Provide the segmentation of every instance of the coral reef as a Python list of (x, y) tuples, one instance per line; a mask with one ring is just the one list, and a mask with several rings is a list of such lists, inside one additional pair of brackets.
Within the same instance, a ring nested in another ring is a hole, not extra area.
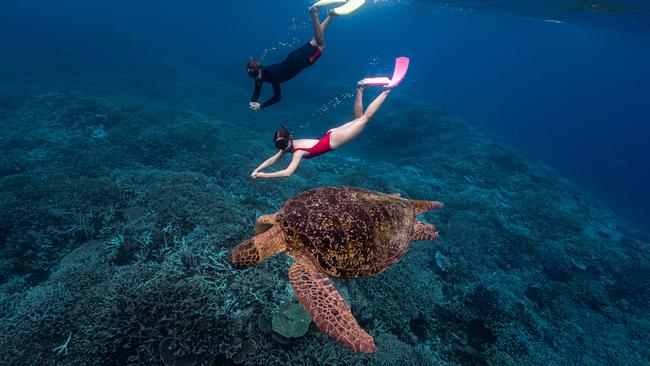
[[(135, 97), (118, 97), (100, 89), (14, 84), (7, 82), (0, 91), (0, 151), (0, 323), (1, 365), (396, 365), (506, 365), (537, 364), (644, 365), (650, 361), (650, 256), (648, 235), (634, 231), (596, 200), (543, 165), (533, 162), (496, 139), (433, 108), (396, 95), (356, 143), (301, 165), (295, 176), (281, 181), (250, 181), (247, 175), (271, 149), (266, 126), (252, 133), (256, 121), (248, 121), (226, 101), (180, 99), (175, 104)], [(334, 282), (364, 329), (375, 337), (378, 352), (369, 355), (355, 354), (336, 344), (298, 314), (286, 274), (289, 264), (283, 255), (246, 270), (233, 270), (226, 261), (227, 251), (252, 232), (256, 215), (275, 212), (283, 201), (303, 190), (324, 185), (348, 185), (411, 197), (443, 200), (447, 208), (422, 216), (440, 229), (439, 241), (416, 243), (399, 263), (379, 276)], [(301, 329), (280, 322), (296, 316)], [(413, 141), (407, 146), (393, 144), (394, 139)], [(250, 136), (243, 149), (240, 136)]]
[(290, 303), (279, 306), (280, 307), (273, 316), (272, 321), (272, 330), (287, 338), (295, 338), (303, 336), (308, 330), (312, 320), (302, 305), (298, 303)]

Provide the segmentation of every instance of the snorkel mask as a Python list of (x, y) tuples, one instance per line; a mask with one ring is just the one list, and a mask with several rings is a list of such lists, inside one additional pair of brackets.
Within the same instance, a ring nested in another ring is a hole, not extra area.
[(253, 78), (257, 78), (259, 74), (259, 70), (258, 69), (248, 68), (247, 72), (249, 77)]
[(247, 68), (247, 72), (248, 76), (255, 79), (256, 78), (260, 75), (260, 72), (262, 68), (262, 66), (260, 62), (254, 58), (251, 58), (247, 64), (246, 66)]
[(286, 126), (282, 125), (280, 126), (283, 127), (274, 134), (274, 143), (277, 148), (284, 151), (289, 152), (291, 143), (293, 137), (289, 130)]

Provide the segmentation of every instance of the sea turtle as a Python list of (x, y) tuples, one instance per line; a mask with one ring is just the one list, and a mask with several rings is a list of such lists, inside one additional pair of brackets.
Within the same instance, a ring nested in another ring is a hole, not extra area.
[(374, 352), (376, 348), (373, 338), (360, 326), (328, 276), (338, 278), (354, 278), (373, 275), (381, 272), (398, 262), (413, 240), (435, 240), (438, 235), (437, 229), (432, 225), (419, 221), (415, 216), (431, 209), (443, 207), (442, 202), (404, 199), (398, 194), (389, 195), (368, 190), (346, 187), (322, 187), (303, 192), (285, 202), (277, 213), (258, 217), (255, 227), (255, 236), (237, 245), (231, 252), (229, 258), (233, 267), (241, 268), (258, 264), (270, 256), (284, 251), (295, 260), (289, 270), (289, 279), (296, 296), (313, 319), (318, 328), (344, 346), (358, 352)]

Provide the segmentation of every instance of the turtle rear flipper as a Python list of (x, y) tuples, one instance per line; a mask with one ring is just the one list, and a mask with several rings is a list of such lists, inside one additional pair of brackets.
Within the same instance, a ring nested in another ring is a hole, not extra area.
[(236, 268), (241, 268), (255, 265), (263, 261), (273, 255), (282, 252), (286, 249), (285, 237), (282, 229), (278, 226), (272, 226), (262, 233), (244, 241), (230, 251), (229, 260), (232, 266)]
[(416, 214), (417, 215), (428, 211), (434, 209), (441, 208), (445, 207), (443, 203), (438, 201), (418, 200), (411, 200), (411, 202), (415, 208)]
[(317, 270), (315, 266), (305, 259), (298, 257), (296, 261), (289, 269), (289, 278), (293, 289), (298, 299), (303, 305), (312, 318), (319, 329), (347, 348), (357, 352), (371, 353), (377, 351), (373, 338), (365, 330), (361, 328), (352, 314), (350, 309), (327, 276)]
[(435, 240), (438, 236), (438, 232), (435, 226), (418, 220), (415, 220), (414, 228), (412, 236), (412, 240), (418, 241), (419, 240)]

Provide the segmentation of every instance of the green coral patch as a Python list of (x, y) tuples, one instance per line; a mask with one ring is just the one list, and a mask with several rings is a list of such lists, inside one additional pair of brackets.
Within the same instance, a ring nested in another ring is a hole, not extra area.
[(307, 331), (312, 320), (311, 318), (302, 305), (298, 303), (290, 303), (288, 304), (284, 304), (280, 307), (278, 312), (273, 315), (272, 322), (272, 329), (277, 333), (287, 338), (295, 338), (303, 336)]

